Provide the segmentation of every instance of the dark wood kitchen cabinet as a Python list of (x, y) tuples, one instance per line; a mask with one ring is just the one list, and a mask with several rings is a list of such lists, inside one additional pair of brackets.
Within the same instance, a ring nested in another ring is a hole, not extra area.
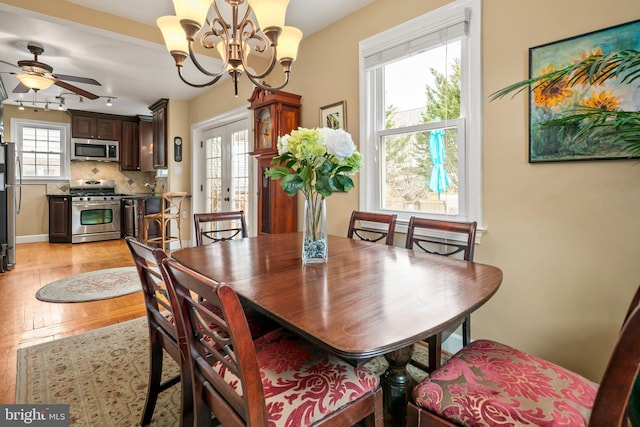
[(155, 170), (153, 166), (153, 127), (152, 118), (148, 116), (139, 116), (139, 146), (140, 168), (141, 172), (150, 172)]
[(140, 170), (140, 155), (139, 132), (139, 123), (136, 121), (122, 121), (122, 138), (120, 142), (120, 170), (136, 171)]
[(168, 165), (168, 161), (167, 157), (168, 153), (167, 141), (168, 135), (168, 99), (163, 98), (148, 107), (152, 113), (153, 150), (153, 165), (154, 169), (165, 169)]
[(75, 110), (67, 110), (71, 117), (71, 129), (72, 137), (79, 138), (113, 140), (121, 141), (122, 125), (122, 120), (119, 119), (119, 116)]
[(150, 172), (154, 171), (152, 158), (153, 144), (152, 122), (150, 116), (138, 116), (138, 117), (122, 121), (122, 138), (120, 142), (120, 170)]
[(51, 195), (48, 197), (49, 207), (49, 243), (72, 243), (71, 218), (71, 196), (63, 196)]

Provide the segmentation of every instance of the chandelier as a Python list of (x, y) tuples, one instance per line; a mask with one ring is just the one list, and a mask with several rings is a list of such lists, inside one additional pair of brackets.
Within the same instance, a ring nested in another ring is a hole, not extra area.
[[(176, 16), (165, 16), (158, 18), (157, 24), (161, 31), (167, 48), (175, 61), (179, 76), (183, 82), (193, 87), (204, 87), (214, 85), (227, 71), (234, 83), (235, 96), (238, 96), (238, 80), (244, 73), (254, 85), (264, 90), (273, 91), (279, 90), (288, 84), (292, 65), (296, 58), (299, 44), (302, 38), (302, 32), (297, 28), (283, 25), (289, 0), (247, 0), (248, 4), (244, 7), (245, 0), (224, 0), (231, 8), (231, 24), (224, 20), (217, 3), (222, 0), (173, 0)], [(198, 60), (194, 52), (194, 44), (197, 40), (202, 48), (217, 51), (222, 63), (216, 70), (208, 70)], [(183, 73), (183, 65), (188, 56), (199, 72), (211, 79), (202, 83), (193, 83), (187, 80)], [(269, 76), (275, 67), (278, 62), (284, 74), (284, 81), (278, 86), (270, 86), (259, 81)], [(261, 65), (259, 73), (249, 66), (249, 57), (253, 58), (252, 65)], [(209, 12), (213, 8), (213, 18), (209, 20)], [(252, 10), (257, 23), (250, 17)]]

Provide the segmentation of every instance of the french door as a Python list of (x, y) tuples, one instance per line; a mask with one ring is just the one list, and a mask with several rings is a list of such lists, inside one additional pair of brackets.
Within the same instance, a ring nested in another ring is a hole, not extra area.
[(251, 229), (250, 203), (251, 163), (251, 145), (249, 123), (248, 119), (243, 119), (228, 124), (204, 130), (202, 136), (201, 152), (199, 157), (204, 164), (200, 170), (204, 172), (204, 184), (200, 187), (203, 192), (204, 212), (211, 212), (244, 210), (248, 228)]

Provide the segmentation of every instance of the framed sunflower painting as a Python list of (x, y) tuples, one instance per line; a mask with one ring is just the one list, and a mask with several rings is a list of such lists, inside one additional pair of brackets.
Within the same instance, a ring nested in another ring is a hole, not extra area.
[[(577, 122), (569, 125), (555, 126), (550, 121), (569, 116), (576, 116), (590, 109), (601, 109), (611, 111), (640, 111), (640, 90), (638, 84), (621, 82), (619, 78), (610, 77), (598, 82), (590, 82), (585, 79), (569, 84), (565, 78), (551, 84), (534, 87), (529, 93), (529, 163), (582, 160), (625, 159), (629, 158), (629, 154), (623, 151), (620, 142), (603, 135), (594, 138), (589, 132), (581, 132), (581, 124)], [(538, 46), (529, 49), (529, 62), (530, 78), (534, 78), (566, 67), (587, 59), (627, 49), (640, 50), (640, 20)]]

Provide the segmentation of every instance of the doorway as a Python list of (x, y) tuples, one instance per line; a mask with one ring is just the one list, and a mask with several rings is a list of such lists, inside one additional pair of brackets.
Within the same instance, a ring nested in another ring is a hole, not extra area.
[(252, 159), (249, 153), (252, 147), (249, 119), (245, 117), (231, 122), (202, 130), (200, 148), (194, 151), (194, 159), (200, 164), (195, 169), (199, 171), (197, 181), (199, 182), (200, 198), (199, 209), (193, 212), (212, 212), (244, 210), (248, 229), (252, 229), (252, 177)]

